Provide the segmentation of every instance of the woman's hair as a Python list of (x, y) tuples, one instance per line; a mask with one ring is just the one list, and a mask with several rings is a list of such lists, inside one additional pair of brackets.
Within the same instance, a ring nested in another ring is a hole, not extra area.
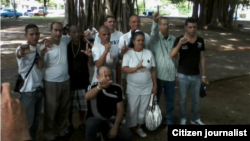
[(144, 38), (145, 41), (145, 36), (143, 32), (139, 31), (136, 32), (132, 33), (132, 37), (128, 47), (133, 48), (134, 48), (134, 46), (133, 42), (136, 38), (138, 35), (142, 35)]

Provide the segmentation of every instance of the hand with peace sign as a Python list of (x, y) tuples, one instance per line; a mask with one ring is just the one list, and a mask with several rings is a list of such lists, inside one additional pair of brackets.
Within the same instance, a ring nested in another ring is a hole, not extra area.
[[(80, 51), (89, 57), (93, 56), (92, 55), (92, 52), (90, 48), (88, 47), (89, 43), (86, 43), (86, 50), (82, 50)], [(90, 45), (92, 46), (91, 43)]]
[(40, 56), (43, 57), (44, 57), (47, 52), (51, 50), (51, 48), (52, 44), (50, 40), (46, 40), (45, 39), (44, 44), (40, 49)]
[(30, 50), (29, 44), (22, 44), (21, 46), (20, 44), (19, 55), (22, 56), (23, 56), (27, 54), (34, 53), (37, 51), (35, 50)]
[[(102, 88), (106, 88), (114, 82), (110, 79), (107, 79), (105, 76), (105, 75), (107, 71), (106, 70), (108, 69), (104, 68), (102, 69), (104, 69), (102, 74), (99, 74), (100, 79), (98, 81), (98, 87), (102, 89)], [(110, 70), (108, 70), (109, 72), (110, 74)]]

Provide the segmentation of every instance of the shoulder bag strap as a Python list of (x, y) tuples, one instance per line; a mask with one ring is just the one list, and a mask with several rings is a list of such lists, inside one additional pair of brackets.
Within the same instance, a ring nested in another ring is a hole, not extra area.
[(26, 79), (29, 74), (31, 71), (34, 65), (39, 58), (39, 54), (37, 52), (37, 47), (36, 49), (36, 54), (33, 62), (32, 65), (27, 73), (28, 74), (26, 74), (24, 79)]

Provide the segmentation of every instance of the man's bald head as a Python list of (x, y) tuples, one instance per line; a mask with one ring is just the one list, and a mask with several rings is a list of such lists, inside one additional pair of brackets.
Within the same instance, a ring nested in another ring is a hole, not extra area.
[(99, 29), (99, 38), (101, 39), (101, 43), (104, 44), (106, 44), (110, 42), (110, 38), (111, 34), (108, 27), (104, 26), (101, 26)]
[(101, 32), (101, 30), (105, 30), (109, 31), (109, 28), (106, 26), (102, 26), (99, 28), (99, 32)]
[(102, 66), (98, 68), (97, 71), (97, 76), (96, 76), (98, 80), (105, 78), (106, 80), (107, 81), (112, 80), (111, 72), (109, 68), (105, 66)]
[(110, 72), (110, 69), (109, 68), (105, 66), (101, 66), (101, 67), (97, 69), (97, 75), (100, 75), (98, 76), (103, 75), (104, 71), (106, 74), (106, 72)]

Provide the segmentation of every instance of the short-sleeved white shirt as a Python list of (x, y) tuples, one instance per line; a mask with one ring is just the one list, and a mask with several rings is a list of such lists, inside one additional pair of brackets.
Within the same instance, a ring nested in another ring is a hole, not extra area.
[[(118, 46), (119, 50), (119, 53), (121, 53), (121, 49), (124, 45), (124, 41), (126, 41), (126, 47), (127, 45), (127, 48), (130, 43), (132, 37), (131, 30), (130, 31), (125, 34), (124, 34), (120, 37)], [(145, 35), (144, 44), (144, 45), (146, 49), (149, 44), (150, 40), (150, 36), (146, 33), (143, 34)], [(140, 30), (135, 30), (138, 31)]]
[(122, 67), (127, 66), (130, 68), (135, 68), (143, 59), (143, 65), (145, 68), (138, 70), (134, 73), (130, 73), (126, 75), (127, 85), (126, 92), (127, 94), (140, 95), (147, 95), (152, 93), (153, 86), (153, 82), (151, 72), (151, 68), (156, 66), (154, 57), (151, 51), (147, 49), (142, 49), (144, 50), (140, 52), (136, 52), (133, 50), (129, 50), (123, 57)]
[[(36, 91), (36, 88), (40, 86), (43, 87), (42, 78), (42, 72), (38, 67), (35, 63), (29, 74), (25, 80), (25, 81), (22, 88), (21, 87), (20, 92), (32, 92)], [(22, 76), (23, 80), (25, 76), (28, 72), (28, 71), (31, 67), (36, 55), (36, 53), (29, 53), (31, 54), (26, 54), (25, 56), (21, 58), (17, 58), (18, 68), (18, 73)], [(38, 52), (39, 50), (39, 45), (35, 46), (28, 45), (30, 46), (30, 50), (36, 50), (36, 47)], [(16, 55), (17, 57), (17, 52), (20, 48), (20, 46), (18, 46), (16, 50)]]
[[(87, 30), (90, 34), (94, 34), (95, 32), (99, 32), (94, 28), (91, 29), (93, 30), (87, 29)], [(97, 34), (90, 36), (94, 38), (97, 36), (95, 35)]]
[(67, 46), (71, 39), (69, 36), (62, 36), (60, 40), (60, 44), (58, 45), (53, 44), (52, 46), (52, 50), (46, 53), (44, 58), (45, 60), (45, 69), (44, 78), (46, 81), (53, 82), (63, 82), (69, 79), (68, 69), (67, 50)]
[[(111, 32), (110, 44), (113, 46), (116, 46), (118, 50), (119, 37), (120, 38), (123, 34), (123, 33), (119, 31), (115, 30), (112, 34)], [(98, 33), (97, 32), (96, 37), (94, 41), (94, 44), (101, 43), (101, 40), (98, 35), (100, 34)]]
[[(116, 84), (116, 64), (118, 61), (118, 55), (117, 51), (118, 51), (116, 47), (112, 46), (111, 47), (111, 48), (109, 52), (106, 57), (105, 67), (106, 65), (110, 70), (111, 68), (112, 74), (113, 83), (114, 81)], [(100, 59), (100, 58), (103, 54), (105, 51), (105, 45), (104, 47), (101, 43), (97, 43), (96, 45), (95, 43), (92, 49), (92, 53), (94, 62)], [(95, 65), (94, 75), (92, 81), (92, 83), (97, 82), (98, 82), (98, 79), (96, 78), (97, 72), (97, 68)]]

